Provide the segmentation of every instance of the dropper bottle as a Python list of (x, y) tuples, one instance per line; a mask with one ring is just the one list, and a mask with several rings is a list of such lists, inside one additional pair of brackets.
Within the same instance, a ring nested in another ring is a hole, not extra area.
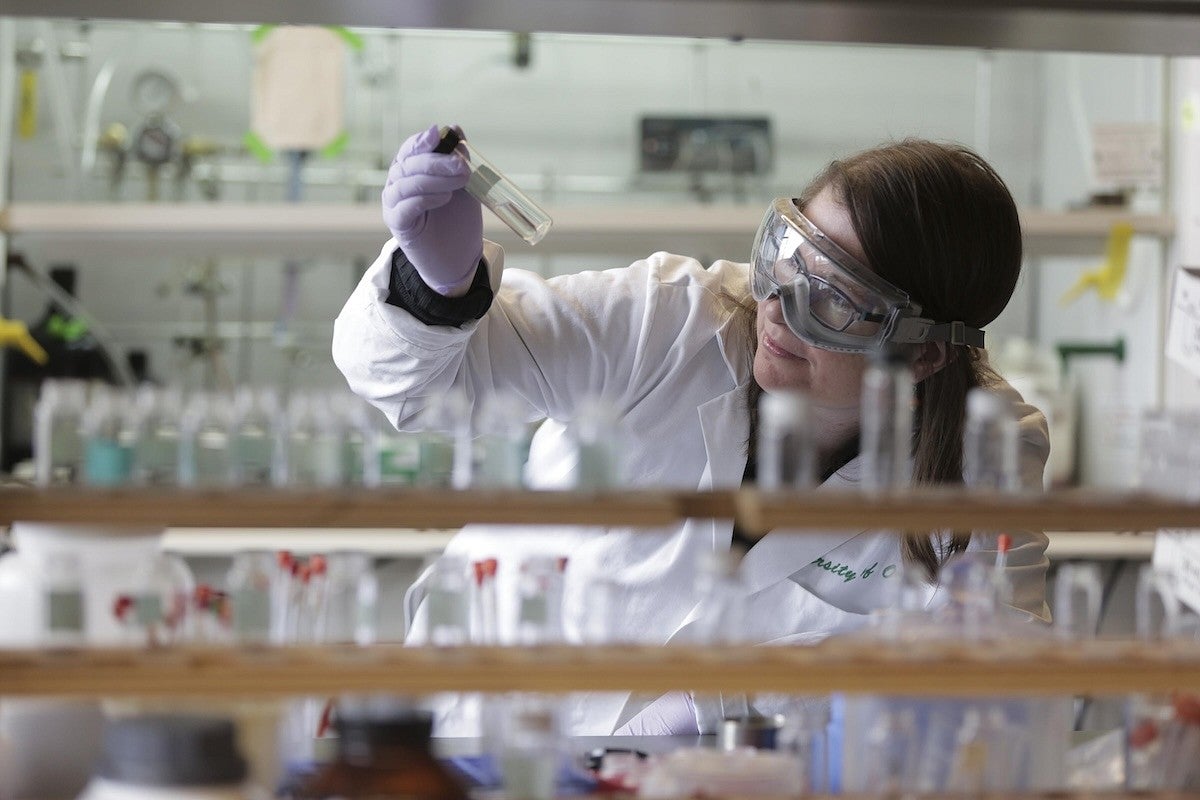
[(441, 138), (434, 152), (445, 154), (454, 153), (463, 159), (471, 169), (471, 175), (465, 190), (488, 208), (529, 245), (536, 245), (545, 235), (553, 223), (550, 216), (491, 163), (454, 128), (443, 126), (438, 130)]

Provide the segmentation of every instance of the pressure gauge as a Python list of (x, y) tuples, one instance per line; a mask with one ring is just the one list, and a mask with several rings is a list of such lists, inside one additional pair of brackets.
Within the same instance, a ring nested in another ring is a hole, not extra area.
[(134, 78), (132, 102), (141, 115), (162, 115), (177, 101), (181, 93), (177, 80), (158, 70), (144, 70)]

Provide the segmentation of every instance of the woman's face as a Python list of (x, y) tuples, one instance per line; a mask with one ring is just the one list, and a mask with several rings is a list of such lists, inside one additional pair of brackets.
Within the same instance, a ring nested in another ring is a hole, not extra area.
[[(821, 349), (796, 337), (786, 325), (778, 296), (758, 303), (757, 320), (757, 345), (754, 363), (754, 376), (759, 385), (767, 392), (789, 389), (804, 391), (815, 405), (822, 408), (854, 411), (858, 408), (862, 377), (868, 361), (864, 355), (843, 353)], [(868, 263), (852, 225), (849, 213), (827, 187), (803, 209), (805, 215), (827, 236), (862, 263)]]

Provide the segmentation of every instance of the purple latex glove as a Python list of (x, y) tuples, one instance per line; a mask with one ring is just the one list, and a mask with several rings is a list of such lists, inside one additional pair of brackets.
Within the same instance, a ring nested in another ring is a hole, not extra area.
[(469, 165), (456, 154), (441, 154), (433, 152), (440, 139), (437, 125), (408, 137), (402, 145), (389, 170), (387, 182), (382, 192), (383, 218), (408, 259), (428, 286), (442, 295), (453, 296), (464, 294), (471, 284), (482, 255), (482, 204), (464, 190), (470, 176)]

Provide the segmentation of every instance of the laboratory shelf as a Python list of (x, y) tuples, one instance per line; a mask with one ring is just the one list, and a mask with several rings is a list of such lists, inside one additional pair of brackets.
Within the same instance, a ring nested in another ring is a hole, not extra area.
[(702, 692), (749, 691), (797, 694), (834, 692), (951, 696), (1087, 694), (1104, 695), (1200, 688), (1200, 645), (1194, 642), (1170, 645), (1121, 640), (1074, 643), (1026, 638), (1020, 641), (887, 644), (876, 640), (836, 639), (814, 647), (702, 647), (586, 646), (419, 648), (396, 645), (315, 647), (109, 649), (0, 651), (0, 696), (279, 696), (377, 691), (422, 694), (444, 691), (526, 691), (546, 693), (585, 691), (659, 692), (682, 689)]
[[(295, 248), (310, 252), (321, 247), (378, 250), (388, 238), (377, 204), (333, 203), (281, 204), (14, 203), (0, 209), (0, 233), (41, 241), (139, 250), (157, 243), (174, 247), (192, 243), (214, 253), (262, 249), (272, 252)], [(555, 223), (550, 235), (539, 245), (538, 251), (583, 249), (633, 240), (654, 250), (652, 242), (670, 237), (735, 237), (749, 242), (761, 221), (763, 207), (760, 202), (737, 205), (662, 204), (654, 205), (561, 206), (548, 209)], [(1060, 212), (1037, 209), (1021, 209), (1021, 221), (1027, 244), (1036, 250), (1041, 243), (1106, 237), (1117, 223), (1130, 223), (1138, 235), (1170, 237), (1176, 226), (1170, 214), (1135, 213), (1126, 210), (1096, 209)], [(508, 246), (520, 241), (494, 217), (485, 214), (485, 235)]]
[(472, 523), (514, 525), (550, 524), (655, 528), (686, 518), (736, 519), (749, 536), (781, 528), (801, 535), (807, 530), (874, 528), (914, 531), (949, 529), (1080, 531), (1152, 531), (1164, 528), (1200, 528), (1200, 505), (1143, 493), (1070, 490), (1016, 495), (924, 488), (903, 494), (872, 496), (850, 491), (762, 492), (751, 489), (692, 492), (660, 490), (564, 491), (558, 492), (421, 489), (265, 489), (195, 490), (100, 489), (71, 487), (47, 489), (7, 489), (0, 493), (0, 525), (25, 521), (99, 526), (118, 536), (122, 525), (139, 534), (147, 527), (256, 529), (261, 528), (396, 528), (443, 531)]

